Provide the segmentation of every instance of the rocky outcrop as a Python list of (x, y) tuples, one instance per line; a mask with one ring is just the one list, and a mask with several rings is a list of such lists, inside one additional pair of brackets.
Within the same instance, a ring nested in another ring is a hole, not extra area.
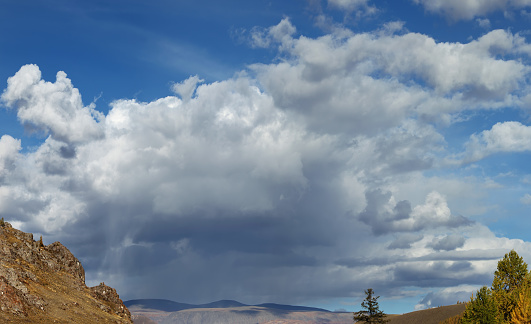
[(25, 233), (14, 228), (2, 219), (0, 223), (0, 322), (21, 323), (35, 322), (44, 323), (132, 323), (131, 315), (114, 289), (103, 284), (89, 289), (85, 284), (85, 272), (80, 262), (65, 246), (58, 242), (44, 246), (42, 239), (35, 241), (31, 233)]
[(100, 285), (90, 288), (92, 295), (96, 298), (105, 302), (107, 306), (101, 309), (109, 313), (114, 313), (124, 318), (131, 318), (131, 314), (120, 298), (115, 289), (108, 286), (101, 282)]

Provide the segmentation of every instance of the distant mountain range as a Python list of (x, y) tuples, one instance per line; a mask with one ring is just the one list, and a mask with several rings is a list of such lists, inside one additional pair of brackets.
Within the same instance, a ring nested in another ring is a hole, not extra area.
[(248, 305), (232, 300), (222, 300), (204, 304), (198, 304), (198, 305), (183, 303), (162, 299), (138, 299), (134, 300), (128, 300), (123, 303), (129, 308), (135, 306), (138, 308), (158, 310), (166, 312), (173, 312), (191, 309), (201, 309), (224, 308), (229, 308), (246, 307), (250, 306), (289, 311), (308, 311), (331, 312), (325, 309), (311, 307), (287, 305), (271, 303), (266, 303), (255, 305)]
[(182, 303), (161, 299), (137, 299), (124, 302), (133, 315), (134, 323), (183, 324), (210, 324), (214, 323), (231, 324), (252, 324), (261, 323), (274, 324), (283, 323), (287, 324), (306, 323), (352, 324), (352, 314), (333, 312), (319, 308), (268, 303), (253, 305), (248, 305), (232, 300), (222, 300), (206, 304), (197, 305)]

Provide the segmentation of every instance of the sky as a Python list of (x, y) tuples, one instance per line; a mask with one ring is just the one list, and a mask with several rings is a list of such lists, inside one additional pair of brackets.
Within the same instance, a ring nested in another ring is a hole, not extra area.
[(85, 268), (88, 285), (107, 284), (117, 289), (122, 299), (163, 298), (186, 303), (205, 303), (228, 298), (249, 304), (273, 302), (358, 311), (366, 288), (374, 288), (383, 312), (399, 313), (465, 301), (483, 285), (490, 286), (497, 263), (511, 248), (531, 263), (531, 123), (531, 0), (286, 0), (153, 0), (48, 0), (0, 1), (0, 215), (19, 229), (43, 236), (45, 244), (60, 241), (78, 257)]

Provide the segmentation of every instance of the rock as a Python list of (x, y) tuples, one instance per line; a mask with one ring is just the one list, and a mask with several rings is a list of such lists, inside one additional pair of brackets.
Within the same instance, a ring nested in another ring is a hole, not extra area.
[[(83, 282), (85, 282), (85, 273), (83, 268), (79, 260), (63, 245), (59, 242), (55, 242), (43, 248), (50, 253), (56, 258), (52, 258), (52, 264), (55, 270), (64, 271), (71, 274), (75, 277), (79, 278)], [(58, 262), (53, 262), (53, 261), (57, 260)]]
[(0, 308), (2, 312), (7, 312), (17, 316), (28, 316), (25, 310), (24, 295), (21, 291), (11, 286), (5, 277), (0, 276)]
[(101, 282), (100, 285), (90, 288), (92, 295), (96, 298), (105, 302), (110, 308), (106, 312), (113, 312), (121, 317), (126, 318), (131, 318), (131, 314), (120, 298), (115, 289), (108, 286)]
[(96, 287), (88, 288), (85, 284), (85, 273), (80, 261), (61, 243), (56, 242), (46, 246), (42, 243), (42, 238), (36, 242), (31, 233), (25, 233), (13, 228), (9, 223), (2, 220), (0, 224), (0, 322), (19, 323), (51, 323), (55, 322), (66, 323), (132, 323), (130, 312), (123, 303), (115, 289), (102, 284)]

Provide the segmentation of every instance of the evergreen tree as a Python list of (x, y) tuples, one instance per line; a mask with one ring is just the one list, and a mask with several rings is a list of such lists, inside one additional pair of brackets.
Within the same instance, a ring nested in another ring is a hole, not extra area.
[(511, 314), (517, 305), (518, 299), (518, 288), (526, 284), (526, 277), (528, 273), (527, 269), (527, 265), (519, 255), (513, 250), (503, 256), (505, 257), (498, 262), (497, 269), (494, 274), (494, 278), (492, 286), (492, 290), (494, 297), (503, 316), (506, 321), (511, 321)]
[(384, 319), (386, 315), (384, 312), (379, 310), (379, 306), (377, 300), (379, 296), (374, 297), (374, 290), (370, 288), (365, 291), (366, 296), (365, 300), (361, 304), (362, 308), (365, 309), (354, 313), (354, 322), (373, 323), (385, 323), (389, 321), (389, 320)]
[(471, 297), (471, 301), (467, 305), (466, 309), (461, 320), (461, 323), (466, 324), (490, 324), (503, 323), (503, 317), (499, 311), (497, 302), (493, 295), (491, 290), (484, 286), (476, 293), (476, 297)]
[(516, 306), (511, 312), (511, 323), (518, 324), (527, 324), (531, 323), (531, 291), (528, 285), (519, 290)]
[(494, 278), (492, 286), (492, 289), (494, 293), (501, 291), (510, 292), (520, 286), (525, 281), (527, 273), (527, 265), (519, 255), (512, 249), (509, 253), (505, 254), (504, 258), (498, 262), (497, 269), (494, 274)]

